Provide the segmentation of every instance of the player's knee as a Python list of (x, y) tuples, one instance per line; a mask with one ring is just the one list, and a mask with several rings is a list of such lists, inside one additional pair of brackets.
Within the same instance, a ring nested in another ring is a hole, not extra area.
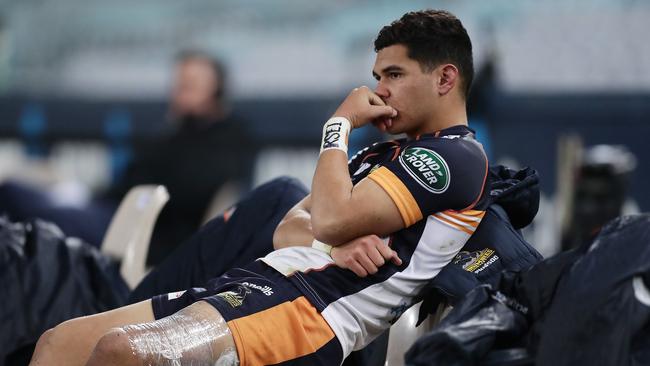
[(103, 336), (100, 339), (94, 349), (87, 365), (97, 366), (102, 365), (124, 365), (128, 366), (133, 365), (140, 365), (142, 360), (137, 357), (132, 350), (128, 335), (122, 328), (114, 328)]
[(66, 348), (71, 338), (71, 329), (70, 325), (73, 320), (68, 320), (46, 331), (40, 336), (35, 348), (32, 358), (33, 364), (42, 364), (43, 360), (47, 361), (49, 359), (53, 357), (52, 355)]
[(53, 338), (55, 331), (54, 327), (43, 333), (39, 338), (34, 350), (34, 353), (32, 358), (33, 360), (46, 359), (48, 358), (48, 353), (52, 352)]

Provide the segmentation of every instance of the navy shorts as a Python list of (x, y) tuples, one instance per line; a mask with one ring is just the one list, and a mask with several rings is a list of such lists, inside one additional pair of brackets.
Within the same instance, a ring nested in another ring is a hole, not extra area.
[(342, 352), (341, 347), (331, 328), (318, 311), (296, 287), (284, 276), (263, 262), (258, 260), (242, 268), (235, 268), (221, 276), (208, 282), (206, 288), (194, 288), (184, 291), (155, 296), (152, 300), (154, 315), (158, 319), (168, 316), (198, 301), (206, 301), (216, 308), (226, 321), (233, 335), (241, 366), (266, 365), (339, 365), (342, 361)]

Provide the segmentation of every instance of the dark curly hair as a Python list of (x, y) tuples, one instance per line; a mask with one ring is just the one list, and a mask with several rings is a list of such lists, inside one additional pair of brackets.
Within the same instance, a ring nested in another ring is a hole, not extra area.
[(428, 72), (443, 63), (452, 63), (458, 68), (461, 78), (461, 85), (465, 99), (468, 96), (474, 74), (471, 42), (466, 30), (458, 18), (446, 11), (428, 9), (407, 13), (397, 20), (381, 29), (374, 43), (376, 53), (384, 48), (398, 44), (405, 45), (408, 49), (408, 56), (419, 63), (423, 71)]

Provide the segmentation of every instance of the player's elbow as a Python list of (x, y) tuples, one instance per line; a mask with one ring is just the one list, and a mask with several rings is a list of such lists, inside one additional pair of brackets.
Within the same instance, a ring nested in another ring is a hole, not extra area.
[(281, 249), (287, 246), (288, 239), (287, 238), (285, 226), (285, 221), (283, 220), (276, 228), (273, 234), (272, 243), (273, 241), (273, 249), (276, 250)]
[(334, 246), (344, 243), (346, 239), (344, 228), (344, 224), (339, 220), (334, 217), (316, 218), (312, 217), (312, 228), (315, 240)]

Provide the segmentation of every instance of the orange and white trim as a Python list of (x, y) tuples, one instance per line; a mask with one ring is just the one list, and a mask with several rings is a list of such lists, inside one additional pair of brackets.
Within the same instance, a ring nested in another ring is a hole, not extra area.
[(441, 222), (456, 229), (467, 233), (471, 236), (473, 234), (480, 223), (485, 213), (484, 211), (472, 210), (468, 210), (460, 212), (449, 210), (440, 212), (431, 215), (436, 219)]

